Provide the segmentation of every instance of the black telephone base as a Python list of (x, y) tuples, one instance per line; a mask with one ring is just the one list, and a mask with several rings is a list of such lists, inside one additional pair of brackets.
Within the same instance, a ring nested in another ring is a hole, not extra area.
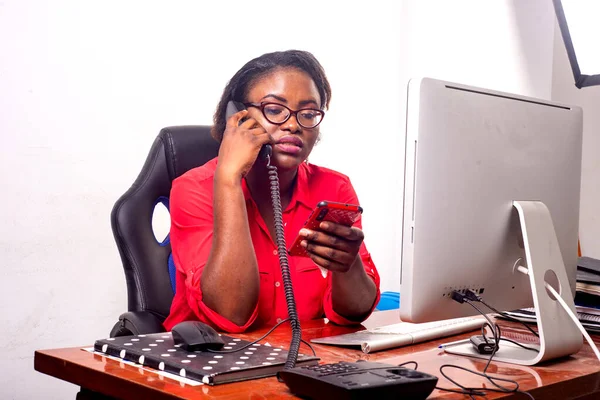
[(438, 378), (432, 375), (411, 369), (383, 363), (362, 361), (356, 362), (343, 362), (294, 368), (280, 371), (279, 376), (287, 385), (292, 393), (305, 398), (318, 399), (426, 399), (436, 386)]

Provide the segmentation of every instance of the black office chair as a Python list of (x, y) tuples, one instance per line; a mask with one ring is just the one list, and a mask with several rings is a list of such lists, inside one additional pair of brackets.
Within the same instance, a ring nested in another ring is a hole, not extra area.
[(191, 169), (201, 165), (218, 155), (219, 144), (210, 135), (210, 126), (177, 126), (162, 129), (153, 144), (141, 171), (131, 188), (120, 197), (114, 206), (111, 215), (111, 223), (113, 232), (122, 261), (126, 279), (128, 298), (128, 312), (122, 314), (110, 333), (110, 337), (165, 331), (162, 324), (169, 312), (174, 293), (174, 267), (171, 256), (171, 248), (168, 238), (161, 244), (157, 241), (152, 228), (152, 218), (155, 206), (162, 202), (168, 209), (171, 186), (174, 179)]

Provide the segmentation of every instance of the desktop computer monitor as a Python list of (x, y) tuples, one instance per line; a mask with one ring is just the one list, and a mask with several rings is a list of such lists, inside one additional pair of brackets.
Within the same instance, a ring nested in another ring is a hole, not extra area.
[[(474, 309), (451, 299), (452, 291), (470, 289), (479, 294), (489, 304), (500, 310), (511, 310), (546, 303), (548, 295), (536, 296), (544, 290), (544, 281), (557, 286), (562, 296), (573, 302), (577, 261), (582, 139), (582, 112), (580, 108), (532, 98), (462, 85), (429, 78), (411, 79), (408, 85), (400, 305), (400, 316), (403, 321), (424, 322), (471, 315), (477, 313)], [(530, 270), (535, 259), (537, 285), (531, 276), (516, 270), (520, 265)], [(552, 258), (555, 267), (544, 266)]]

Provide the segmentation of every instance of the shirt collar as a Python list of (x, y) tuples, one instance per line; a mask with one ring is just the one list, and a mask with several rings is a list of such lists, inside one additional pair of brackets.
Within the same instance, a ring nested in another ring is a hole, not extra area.
[[(311, 209), (317, 202), (310, 198), (309, 181), (310, 167), (306, 163), (302, 162), (298, 168), (296, 184), (295, 185), (290, 204), (289, 203), (288, 209), (294, 207), (296, 202), (301, 203)], [(244, 198), (247, 201), (252, 198), (250, 191), (247, 185), (246, 179), (242, 179), (242, 187)]]

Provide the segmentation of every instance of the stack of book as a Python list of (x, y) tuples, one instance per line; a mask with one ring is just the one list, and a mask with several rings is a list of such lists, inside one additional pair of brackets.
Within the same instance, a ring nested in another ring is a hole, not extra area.
[(591, 308), (600, 309), (600, 260), (595, 259), (588, 257), (580, 257), (578, 261), (576, 289), (575, 304), (578, 306), (582, 306)]

